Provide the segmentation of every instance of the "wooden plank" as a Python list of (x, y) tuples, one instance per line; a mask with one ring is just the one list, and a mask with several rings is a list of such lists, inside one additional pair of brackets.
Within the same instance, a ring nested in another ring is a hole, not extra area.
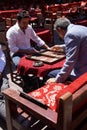
[(70, 130), (71, 129), (72, 115), (72, 94), (69, 92), (65, 93), (64, 95), (60, 97), (59, 105), (59, 109), (58, 114), (59, 112), (57, 121), (58, 123), (56, 127), (58, 128), (56, 129), (59, 130), (57, 129), (62, 130)]

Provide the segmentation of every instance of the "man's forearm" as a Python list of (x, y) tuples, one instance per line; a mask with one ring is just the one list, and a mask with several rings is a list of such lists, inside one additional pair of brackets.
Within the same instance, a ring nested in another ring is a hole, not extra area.
[(20, 49), (15, 53), (20, 54), (28, 54), (37, 53), (38, 51), (32, 47), (33, 48), (25, 49)]

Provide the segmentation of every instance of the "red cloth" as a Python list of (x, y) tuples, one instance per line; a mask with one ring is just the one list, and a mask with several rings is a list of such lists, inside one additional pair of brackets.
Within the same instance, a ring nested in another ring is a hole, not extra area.
[[(84, 74), (74, 81), (69, 85), (66, 85), (62, 83), (54, 83), (48, 84), (34, 91), (29, 93), (29, 95), (30, 95), (40, 101), (44, 103), (50, 108), (54, 111), (58, 111), (59, 99), (59, 98), (67, 92), (71, 92), (72, 94), (76, 92), (76, 91), (82, 87), (82, 85), (84, 85), (87, 81), (87, 73)], [(81, 100), (83, 101), (79, 103), (81, 104), (77, 104), (75, 107), (74, 109), (73, 107), (73, 112), (78, 111), (78, 109), (86, 103), (87, 103), (87, 99), (83, 99), (85, 100)]]
[(56, 68), (61, 68), (62, 67), (65, 60), (60, 61), (51, 65), (52, 64), (45, 64), (44, 62), (44, 66), (39, 67), (35, 67), (33, 66), (34, 62), (34, 60), (32, 60), (26, 59), (26, 56), (25, 56), (21, 58), (17, 69), (18, 73), (24, 75), (29, 74), (33, 74), (39, 77), (39, 76), (43, 76), (43, 77), (51, 70), (58, 69)]

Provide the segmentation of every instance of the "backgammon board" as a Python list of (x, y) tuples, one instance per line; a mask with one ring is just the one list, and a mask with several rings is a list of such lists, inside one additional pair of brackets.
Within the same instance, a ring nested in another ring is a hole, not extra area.
[(66, 55), (62, 52), (54, 51), (47, 50), (47, 51), (42, 52), (41, 55), (52, 57), (57, 58), (61, 58)]
[(56, 51), (46, 50), (41, 52), (37, 55), (38, 54), (34, 55), (29, 55), (25, 57), (28, 59), (39, 61), (43, 61), (45, 63), (51, 64), (55, 62), (59, 61), (65, 58), (65, 56), (64, 52), (58, 51)]

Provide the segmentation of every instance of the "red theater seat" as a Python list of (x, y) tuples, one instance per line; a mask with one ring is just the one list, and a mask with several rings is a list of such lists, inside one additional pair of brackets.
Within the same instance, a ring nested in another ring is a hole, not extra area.
[(62, 83), (54, 83), (46, 85), (28, 94), (30, 94), (30, 95), (38, 100), (43, 102), (54, 111), (58, 111), (58, 104), (60, 96), (64, 95), (65, 93), (69, 91), (70, 92), (73, 94), (74, 93), (79, 89), (80, 89), (80, 88), (87, 80), (87, 79), (86, 75), (82, 75), (82, 76), (77, 79), (78, 80), (73, 81), (70, 85), (66, 85)]

